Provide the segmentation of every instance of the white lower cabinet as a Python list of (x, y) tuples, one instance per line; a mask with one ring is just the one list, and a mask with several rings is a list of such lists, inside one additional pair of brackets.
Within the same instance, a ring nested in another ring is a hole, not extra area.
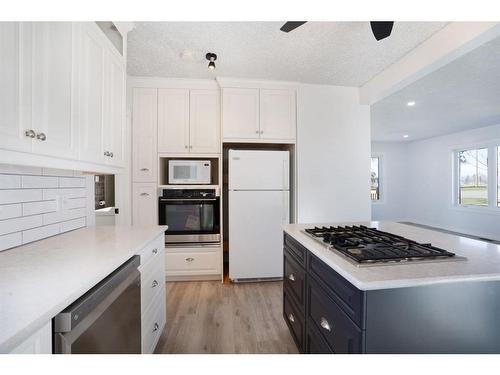
[(52, 324), (50, 320), (41, 328), (11, 351), (10, 354), (52, 354)]
[(204, 276), (212, 279), (215, 275), (220, 277), (222, 264), (221, 257), (222, 251), (222, 247), (207, 247), (186, 247), (174, 248), (166, 247), (165, 264), (166, 274), (168, 279), (187, 279), (191, 277), (198, 279)]
[(143, 249), (140, 253), (141, 261), (141, 265), (139, 269), (141, 274), (141, 323), (142, 345), (142, 354), (148, 354), (153, 353), (165, 326), (166, 322), (166, 298), (165, 275), (165, 260), (164, 235), (162, 234)]

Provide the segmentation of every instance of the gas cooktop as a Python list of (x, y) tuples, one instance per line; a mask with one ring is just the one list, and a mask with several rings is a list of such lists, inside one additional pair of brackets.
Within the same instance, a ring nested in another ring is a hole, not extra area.
[(433, 246), (429, 243), (419, 243), (401, 236), (360, 225), (360, 226), (315, 227), (304, 230), (308, 235), (324, 243), (329, 249), (334, 250), (345, 256), (352, 262), (358, 265), (383, 264), (396, 264), (404, 262), (422, 261), (453, 260), (465, 259), (460, 257), (455, 257), (455, 254)]

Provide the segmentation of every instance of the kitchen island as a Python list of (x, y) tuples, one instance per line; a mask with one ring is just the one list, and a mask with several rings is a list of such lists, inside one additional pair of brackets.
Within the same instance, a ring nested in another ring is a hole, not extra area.
[[(100, 227), (87, 227), (8, 250), (0, 253), (0, 353), (17, 352), (51, 352), (52, 319), (63, 310), (109, 275), (134, 255), (140, 255), (141, 291), (142, 351), (151, 353), (165, 324), (164, 249), (164, 232), (167, 227), (153, 226), (144, 227), (136, 226), (104, 226)], [(153, 331), (147, 324), (155, 324), (159, 326)], [(151, 285), (153, 279), (158, 281)]]
[(364, 266), (359, 266), (335, 250), (328, 249), (323, 243), (305, 233), (304, 229), (316, 226), (296, 224), (284, 225), (284, 317), (300, 351), (307, 353), (500, 353), (500, 327), (497, 320), (500, 314), (500, 245), (408, 225), (390, 222), (315, 224), (319, 226), (363, 225), (401, 236), (422, 243), (427, 243), (456, 254), (452, 259), (379, 264)]

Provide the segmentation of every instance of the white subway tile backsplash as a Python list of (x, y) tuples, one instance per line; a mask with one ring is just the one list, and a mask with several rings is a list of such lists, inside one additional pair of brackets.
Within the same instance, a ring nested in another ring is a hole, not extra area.
[(34, 189), (13, 189), (11, 190), (0, 190), (0, 204), (21, 203), (23, 202), (38, 201), (42, 200), (42, 190)]
[(22, 206), (19, 202), (19, 204), (0, 205), (0, 220), (4, 220), (8, 219), (22, 216)]
[(1, 236), (0, 237), (0, 251), (8, 249), (22, 244), (22, 232), (18, 232), (9, 234)]
[(43, 192), (43, 200), (45, 200), (56, 199), (57, 197), (76, 198), (85, 198), (86, 196), (86, 190), (83, 188), (67, 188), (63, 189), (44, 189)]
[(44, 168), (6, 165), (0, 163), (0, 251), (83, 227), (92, 221), (92, 215), (87, 216), (88, 210), (93, 209), (93, 191), (94, 187), (92, 177), (81, 172)]
[(59, 180), (59, 187), (62, 188), (70, 188), (85, 187), (85, 178), (81, 177), (60, 177)]
[(40, 176), (22, 176), (22, 187), (26, 189), (27, 188), (57, 188), (59, 185), (58, 177)]
[(23, 210), (23, 216), (24, 216), (47, 213), (49, 212), (53, 212), (57, 210), (57, 201), (55, 200), (51, 200), (49, 201), (45, 201), (25, 203), (22, 204)]
[(5, 174), (4, 175), (0, 175), (0, 189), (9, 189), (20, 188), (21, 186), (21, 177), (17, 175), (13, 175)]
[(51, 213), (43, 214), (43, 224), (46, 225), (58, 222), (66, 221), (82, 217), (85, 217), (87, 213), (85, 208), (78, 208), (80, 209), (63, 210)]
[(41, 226), (43, 225), (42, 215), (32, 215), (34, 216), (29, 216), (9, 219), (0, 221), (0, 235), (2, 235), (25, 230)]

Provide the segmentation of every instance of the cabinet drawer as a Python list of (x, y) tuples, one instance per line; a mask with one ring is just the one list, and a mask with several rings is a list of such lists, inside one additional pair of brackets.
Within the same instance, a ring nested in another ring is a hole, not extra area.
[(304, 247), (291, 237), (289, 235), (285, 234), (284, 235), (284, 245), (291, 254), (295, 256), (298, 263), (304, 267), (305, 267), (306, 263), (306, 257), (307, 251), (305, 247)]
[(324, 289), (311, 277), (308, 280), (308, 322), (313, 323), (322, 336), (335, 353), (360, 353), (362, 346), (362, 332), (330, 297)]
[(162, 287), (161, 291), (154, 299), (152, 304), (142, 316), (142, 353), (145, 354), (153, 353), (157, 343), (166, 323), (166, 310), (165, 291), (165, 287)]
[(325, 340), (318, 331), (314, 323), (310, 319), (307, 324), (307, 329), (305, 339), (305, 345), (306, 353), (311, 354), (332, 354), (334, 353)]
[(161, 256), (161, 262), (157, 263), (154, 262), (148, 263), (147, 267), (141, 269), (141, 309), (144, 313), (152, 304), (153, 300), (164, 287), (165, 281), (165, 264), (163, 260), (163, 256)]
[(284, 260), (284, 287), (295, 299), (298, 306), (300, 310), (304, 311), (305, 305), (305, 270), (294, 260), (285, 247)]
[(314, 276), (325, 289), (329, 295), (356, 324), (363, 329), (365, 326), (363, 306), (364, 293), (355, 287), (317, 257), (309, 253), (308, 272)]
[(217, 251), (200, 251), (198, 252), (184, 252), (166, 253), (165, 262), (166, 266), (167, 276), (176, 275), (197, 275), (216, 274), (220, 273), (221, 265), (220, 253)]
[[(151, 261), (157, 263), (163, 262), (164, 246), (164, 235), (162, 234), (156, 238), (151, 242), (144, 247), (139, 253), (141, 260), (141, 266), (146, 264)], [(156, 257), (155, 261), (152, 259)]]
[(294, 340), (301, 354), (304, 350), (303, 349), (304, 323), (304, 315), (295, 307), (293, 302), (290, 297), (285, 290), (284, 294), (283, 309), (283, 314), (285, 321), (288, 326)]

